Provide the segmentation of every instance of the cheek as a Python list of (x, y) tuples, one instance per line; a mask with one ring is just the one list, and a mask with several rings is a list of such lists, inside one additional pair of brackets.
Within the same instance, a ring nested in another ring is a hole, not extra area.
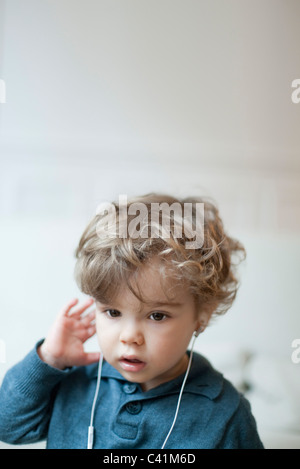
[(100, 319), (98, 318), (96, 321), (96, 332), (99, 345), (104, 354), (106, 350), (109, 350), (110, 343), (112, 347), (113, 343), (113, 339), (112, 328), (107, 327), (106, 323)]
[(184, 355), (186, 351), (189, 344), (192, 333), (192, 331), (190, 335), (185, 329), (180, 329), (164, 334), (155, 334), (151, 336), (151, 344), (148, 340), (148, 345), (155, 354), (159, 356), (162, 360), (177, 359)]

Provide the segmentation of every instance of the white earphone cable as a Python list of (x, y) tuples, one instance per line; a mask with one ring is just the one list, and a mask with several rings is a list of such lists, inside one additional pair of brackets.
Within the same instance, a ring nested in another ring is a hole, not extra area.
[(177, 419), (179, 409), (181, 401), (181, 399), (185, 385), (190, 369), (192, 360), (194, 344), (197, 337), (197, 336), (194, 332), (193, 336), (193, 340), (191, 348), (189, 360), (187, 369), (184, 378), (181, 388), (174, 417), (173, 422), (167, 435), (161, 448), (162, 449), (164, 449), (167, 442), (172, 432)]
[(101, 354), (98, 366), (98, 373), (97, 380), (96, 389), (92, 406), (90, 421), (90, 425), (88, 429), (88, 442), (87, 449), (92, 449), (93, 447), (94, 431), (94, 427), (93, 427), (95, 408), (99, 392), (101, 380), (101, 376), (103, 360), (103, 355), (101, 352)]

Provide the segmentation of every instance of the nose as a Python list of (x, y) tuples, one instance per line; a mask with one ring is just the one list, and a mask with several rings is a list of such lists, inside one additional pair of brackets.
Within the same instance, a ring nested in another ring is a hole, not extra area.
[(144, 336), (140, 326), (137, 321), (129, 321), (122, 325), (122, 329), (120, 335), (120, 341), (125, 344), (129, 344), (142, 345), (144, 342)]

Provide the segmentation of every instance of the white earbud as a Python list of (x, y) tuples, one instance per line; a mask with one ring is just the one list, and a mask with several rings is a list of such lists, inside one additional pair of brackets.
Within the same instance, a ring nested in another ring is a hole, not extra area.
[(198, 330), (194, 331), (193, 335), (196, 337), (198, 337), (203, 331), (204, 333), (205, 327), (203, 324), (202, 326), (200, 326)]

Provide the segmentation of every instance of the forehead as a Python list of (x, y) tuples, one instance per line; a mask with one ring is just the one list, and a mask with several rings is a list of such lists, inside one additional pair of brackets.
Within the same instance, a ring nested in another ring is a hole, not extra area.
[(191, 296), (187, 287), (182, 280), (175, 279), (174, 271), (167, 264), (163, 266), (161, 260), (157, 258), (154, 258), (140, 269), (134, 273), (129, 282), (131, 289), (128, 285), (124, 284), (119, 287), (116, 299), (124, 299), (126, 298), (127, 302), (129, 297), (135, 297), (134, 300), (149, 304), (176, 304), (174, 305), (182, 304)]

